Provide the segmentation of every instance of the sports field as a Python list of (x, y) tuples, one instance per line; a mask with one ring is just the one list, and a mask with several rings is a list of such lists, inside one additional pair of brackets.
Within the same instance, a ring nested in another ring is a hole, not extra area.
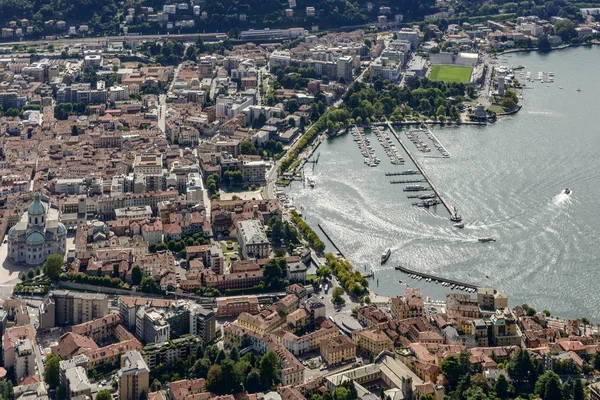
[(472, 68), (468, 67), (448, 65), (434, 65), (429, 76), (429, 79), (437, 81), (451, 82), (460, 83), (466, 83), (470, 82), (471, 76)]

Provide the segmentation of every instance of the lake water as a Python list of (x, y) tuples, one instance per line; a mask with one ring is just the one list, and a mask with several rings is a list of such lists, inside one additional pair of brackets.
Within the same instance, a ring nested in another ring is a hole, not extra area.
[[(600, 233), (600, 131), (599, 127), (600, 47), (570, 49), (548, 53), (521, 53), (499, 58), (502, 65), (523, 65), (536, 78), (539, 70), (555, 72), (555, 83), (527, 82), (524, 105), (520, 113), (484, 127), (459, 127), (435, 128), (434, 133), (451, 154), (451, 158), (441, 158), (434, 147), (430, 153), (421, 153), (409, 141), (404, 131), (397, 132), (449, 203), (457, 207), (466, 225), (463, 230), (456, 229), (448, 219), (448, 213), (441, 205), (429, 210), (412, 206), (403, 185), (391, 185), (389, 180), (414, 177), (388, 177), (383, 173), (414, 168), (405, 154), (406, 164), (401, 166), (392, 165), (374, 134), (369, 135), (372, 145), (382, 162), (377, 168), (368, 167), (351, 135), (329, 140), (321, 145), (319, 163), (313, 170), (309, 163), (305, 173), (315, 179), (314, 190), (295, 182), (290, 189), (295, 205), (302, 210), (308, 223), (322, 236), (317, 224), (321, 223), (344, 254), (359, 270), (374, 268), (379, 284), (371, 279), (371, 285), (377, 294), (393, 296), (404, 293), (405, 285), (421, 287), (425, 295), (441, 299), (448, 289), (435, 284), (412, 280), (393, 267), (400, 264), (412, 269), (479, 285), (505, 289), (512, 305), (526, 303), (540, 310), (546, 309), (560, 316), (600, 318)], [(392, 249), (391, 259), (383, 267), (379, 263), (380, 254), (388, 247)], [(494, 237), (498, 242), (486, 244), (477, 243), (479, 237)], [(570, 196), (560, 194), (566, 187), (573, 191)]]

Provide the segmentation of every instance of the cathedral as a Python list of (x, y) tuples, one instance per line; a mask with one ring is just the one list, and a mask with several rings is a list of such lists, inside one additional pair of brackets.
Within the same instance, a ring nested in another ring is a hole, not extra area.
[(35, 193), (33, 201), (18, 223), (9, 229), (8, 236), (8, 255), (11, 260), (17, 263), (21, 263), (33, 266), (43, 264), (47, 257), (52, 254), (60, 254), (64, 256), (66, 252), (66, 238), (67, 232), (66, 228), (59, 220), (60, 215), (59, 211), (42, 202), (39, 193)]

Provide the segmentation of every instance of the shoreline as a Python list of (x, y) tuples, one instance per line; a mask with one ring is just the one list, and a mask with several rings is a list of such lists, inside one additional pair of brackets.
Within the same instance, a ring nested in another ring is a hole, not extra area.
[(536, 51), (543, 52), (547, 52), (567, 49), (573, 47), (583, 47), (590, 46), (588, 47), (596, 46), (600, 45), (600, 42), (589, 42), (585, 43), (566, 44), (554, 47), (544, 50), (537, 48), (525, 48), (511, 49), (500, 52), (494, 55), (499, 56), (506, 54), (518, 53), (525, 52), (532, 52)]

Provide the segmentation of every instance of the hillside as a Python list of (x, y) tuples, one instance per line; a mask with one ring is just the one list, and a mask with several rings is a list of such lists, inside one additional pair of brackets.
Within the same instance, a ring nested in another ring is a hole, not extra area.
[[(367, 0), (350, 1), (346, 0), (297, 0), (293, 16), (286, 16), (285, 10), (291, 7), (287, 0), (203, 0), (177, 9), (176, 13), (168, 14), (168, 22), (175, 25), (175, 31), (183, 32), (227, 32), (234, 29), (284, 28), (294, 26), (302, 26), (309, 29), (316, 24), (321, 30), (343, 26), (363, 24), (375, 21), (380, 13), (380, 6), (389, 7), (388, 18), (392, 21), (395, 14), (403, 14), (405, 20), (413, 20), (421, 17), (429, 12), (435, 0), (406, 0), (400, 3), (390, 0), (371, 1), (372, 7), (367, 8)], [(26, 36), (38, 36), (60, 33), (65, 34), (70, 26), (88, 25), (90, 34), (100, 35), (109, 34), (119, 34), (119, 24), (126, 22), (129, 32), (155, 33), (167, 31), (166, 20), (156, 22), (156, 13), (161, 12), (165, 4), (177, 4), (160, 0), (143, 0), (127, 2), (117, 2), (113, 0), (0, 0), (0, 26), (5, 27), (21, 28)], [(306, 16), (306, 7), (315, 7), (315, 16)], [(56, 26), (55, 21), (66, 21), (66, 26)], [(192, 11), (195, 5), (199, 6), (200, 15)]]

